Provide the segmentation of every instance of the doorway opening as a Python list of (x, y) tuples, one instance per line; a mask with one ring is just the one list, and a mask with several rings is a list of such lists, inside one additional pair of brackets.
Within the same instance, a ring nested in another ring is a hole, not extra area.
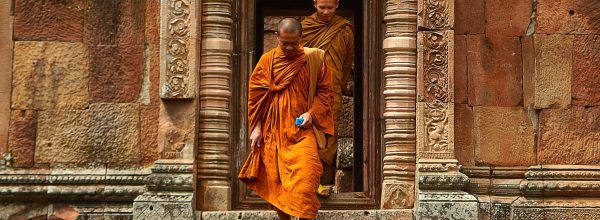
[[(356, 209), (377, 208), (380, 191), (381, 173), (380, 115), (380, 77), (382, 54), (377, 48), (381, 48), (381, 3), (367, 0), (357, 0), (353, 1), (341, 1), (336, 14), (347, 19), (353, 24), (355, 55), (354, 65), (348, 84), (342, 86), (343, 101), (338, 132), (338, 146), (337, 155), (333, 163), (333, 171), (334, 179), (332, 183), (334, 192), (330, 198), (322, 200), (322, 209)], [(236, 179), (237, 175), (248, 153), (247, 102), (248, 79), (261, 55), (277, 45), (275, 31), (280, 20), (286, 17), (291, 17), (301, 20), (315, 12), (312, 1), (284, 0), (250, 0), (235, 3), (236, 14), (234, 25), (235, 36), (233, 66), (240, 69), (234, 69), (233, 88), (240, 88), (234, 91), (234, 97), (241, 97), (234, 103), (233, 118), (233, 132), (239, 134), (237, 139), (232, 140), (233, 164), (232, 180), (234, 209), (257, 209), (266, 208), (266, 203)], [(370, 43), (365, 43), (367, 39), (371, 39)]]

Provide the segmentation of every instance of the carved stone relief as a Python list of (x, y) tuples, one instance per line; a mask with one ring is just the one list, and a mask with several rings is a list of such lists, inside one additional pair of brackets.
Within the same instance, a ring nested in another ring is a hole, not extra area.
[(163, 25), (161, 36), (161, 70), (161, 82), (160, 95), (162, 99), (183, 98), (191, 98), (195, 97), (195, 64), (193, 51), (195, 50), (195, 27), (191, 18), (197, 15), (194, 9), (195, 2), (187, 0), (162, 0), (162, 13), (161, 19), (163, 19), (162, 25)]

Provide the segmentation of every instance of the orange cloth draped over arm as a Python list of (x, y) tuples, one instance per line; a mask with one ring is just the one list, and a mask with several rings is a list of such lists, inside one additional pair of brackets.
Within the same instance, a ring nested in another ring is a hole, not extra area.
[[(306, 112), (310, 113), (316, 126), (322, 131), (329, 134), (333, 134), (333, 117), (331, 111), (331, 99), (332, 95), (331, 76), (326, 64), (319, 70), (315, 96), (310, 109), (308, 102), (308, 92), (310, 81), (309, 66), (302, 47), (300, 47), (301, 53), (297, 57), (289, 58), (284, 57), (279, 47), (263, 55), (250, 78), (248, 108), (250, 129), (254, 128), (260, 120), (264, 142), (256, 152), (261, 156), (249, 157), (239, 175), (240, 180), (245, 183), (261, 197), (277, 208), (291, 215), (303, 218), (314, 218), (320, 205), (315, 193), (318, 187), (322, 170), (313, 129), (302, 129), (295, 126), (295, 118)], [(254, 175), (253, 178), (245, 178)]]

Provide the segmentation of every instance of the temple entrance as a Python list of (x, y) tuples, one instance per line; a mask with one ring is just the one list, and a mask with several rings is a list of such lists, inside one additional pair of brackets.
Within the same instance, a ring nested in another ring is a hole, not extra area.
[[(342, 1), (336, 14), (347, 19), (353, 24), (355, 45), (355, 60), (349, 83), (342, 86), (343, 101), (338, 132), (338, 151), (331, 171), (333, 179), (330, 184), (333, 185), (334, 192), (331, 197), (322, 200), (323, 209), (362, 209), (378, 207), (379, 201), (381, 178), (381, 137), (378, 136), (380, 128), (380, 77), (382, 52), (375, 48), (381, 48), (381, 25), (380, 3), (365, 1)], [(250, 132), (247, 127), (247, 92), (248, 78), (262, 54), (277, 46), (275, 33), (279, 21), (285, 17), (293, 17), (301, 20), (315, 11), (311, 1), (283, 0), (252, 0), (235, 3), (236, 14), (234, 20), (234, 54), (233, 61), (234, 73), (233, 80), (234, 96), (234, 108), (232, 112), (233, 136), (232, 145), (233, 159), (232, 169), (233, 209), (259, 209), (266, 208), (266, 203), (244, 186), (236, 177), (248, 154), (248, 136)]]

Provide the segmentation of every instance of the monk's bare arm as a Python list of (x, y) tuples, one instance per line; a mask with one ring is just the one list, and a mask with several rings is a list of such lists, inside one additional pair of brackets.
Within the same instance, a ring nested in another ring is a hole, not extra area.
[(332, 76), (331, 72), (326, 63), (324, 61), (323, 67), (319, 75), (317, 83), (317, 89), (315, 95), (314, 100), (311, 107), (308, 112), (312, 116), (312, 121), (318, 129), (330, 135), (333, 135), (333, 114), (331, 108), (332, 103), (333, 99)]

